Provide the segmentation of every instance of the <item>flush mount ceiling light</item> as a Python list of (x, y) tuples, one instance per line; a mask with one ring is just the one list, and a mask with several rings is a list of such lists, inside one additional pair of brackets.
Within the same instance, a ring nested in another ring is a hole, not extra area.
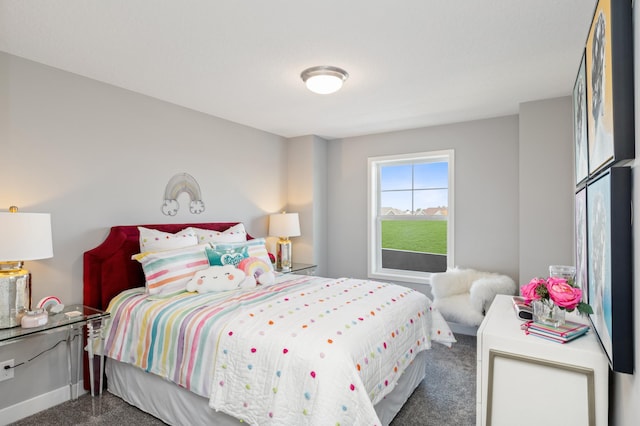
[(343, 83), (348, 77), (348, 73), (344, 70), (340, 68), (331, 66), (316, 66), (304, 70), (301, 74), (301, 78), (305, 83), (308, 89), (317, 94), (328, 94), (336, 92), (342, 87)]

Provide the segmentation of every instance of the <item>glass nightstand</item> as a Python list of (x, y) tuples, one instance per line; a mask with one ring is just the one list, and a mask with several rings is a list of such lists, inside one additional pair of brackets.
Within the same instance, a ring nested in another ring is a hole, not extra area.
[(287, 271), (276, 270), (276, 273), (281, 274), (288, 274), (309, 275), (314, 275), (316, 271), (317, 265), (312, 264), (298, 263), (292, 263), (291, 270)]
[[(40, 335), (58, 332), (67, 331), (66, 337), (68, 374), (71, 400), (78, 398), (77, 388), (74, 398), (73, 387), (79, 383), (80, 372), (82, 368), (82, 328), (87, 325), (87, 348), (90, 361), (93, 361), (94, 354), (100, 356), (100, 382), (99, 393), (102, 388), (102, 377), (104, 370), (104, 360), (102, 352), (102, 328), (105, 320), (111, 314), (87, 306), (79, 305), (65, 306), (63, 311), (57, 314), (49, 314), (47, 323), (41, 326), (30, 328), (17, 327), (0, 330), (0, 346), (3, 346)], [(76, 376), (74, 381), (72, 375), (73, 360), (71, 347), (72, 341), (77, 338)], [(90, 362), (90, 374), (92, 384), (95, 374), (94, 363)], [(94, 390), (92, 385), (92, 397), (94, 394)]]

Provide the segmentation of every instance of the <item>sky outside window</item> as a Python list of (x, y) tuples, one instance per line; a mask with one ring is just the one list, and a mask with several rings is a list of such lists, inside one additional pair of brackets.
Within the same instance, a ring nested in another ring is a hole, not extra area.
[(448, 207), (448, 162), (429, 162), (425, 163), (385, 166), (381, 167), (381, 207), (389, 207), (404, 211), (410, 211), (435, 207)]

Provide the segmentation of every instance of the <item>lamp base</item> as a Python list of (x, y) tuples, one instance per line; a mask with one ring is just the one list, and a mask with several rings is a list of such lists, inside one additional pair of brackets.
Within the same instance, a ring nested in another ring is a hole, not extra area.
[(276, 268), (278, 271), (287, 272), (291, 271), (291, 256), (292, 246), (291, 241), (287, 238), (280, 237), (276, 244), (276, 254), (277, 252), (276, 260)]
[(18, 312), (31, 309), (31, 283), (29, 270), (18, 268), (16, 269), (0, 269), (0, 329), (12, 328), (21, 325), (17, 320)]

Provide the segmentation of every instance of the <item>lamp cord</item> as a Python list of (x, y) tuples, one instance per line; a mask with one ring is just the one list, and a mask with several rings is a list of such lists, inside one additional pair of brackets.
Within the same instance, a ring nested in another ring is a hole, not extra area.
[[(42, 351), (26, 361), (16, 364), (12, 366), (6, 365), (4, 367), (5, 370), (14, 369), (20, 366), (27, 364), (31, 362), (42, 355), (56, 348), (60, 343), (67, 342), (67, 339), (62, 339), (64, 340), (60, 340), (55, 344), (49, 348)], [(77, 335), (72, 337), (71, 341), (75, 340), (77, 336)]]

